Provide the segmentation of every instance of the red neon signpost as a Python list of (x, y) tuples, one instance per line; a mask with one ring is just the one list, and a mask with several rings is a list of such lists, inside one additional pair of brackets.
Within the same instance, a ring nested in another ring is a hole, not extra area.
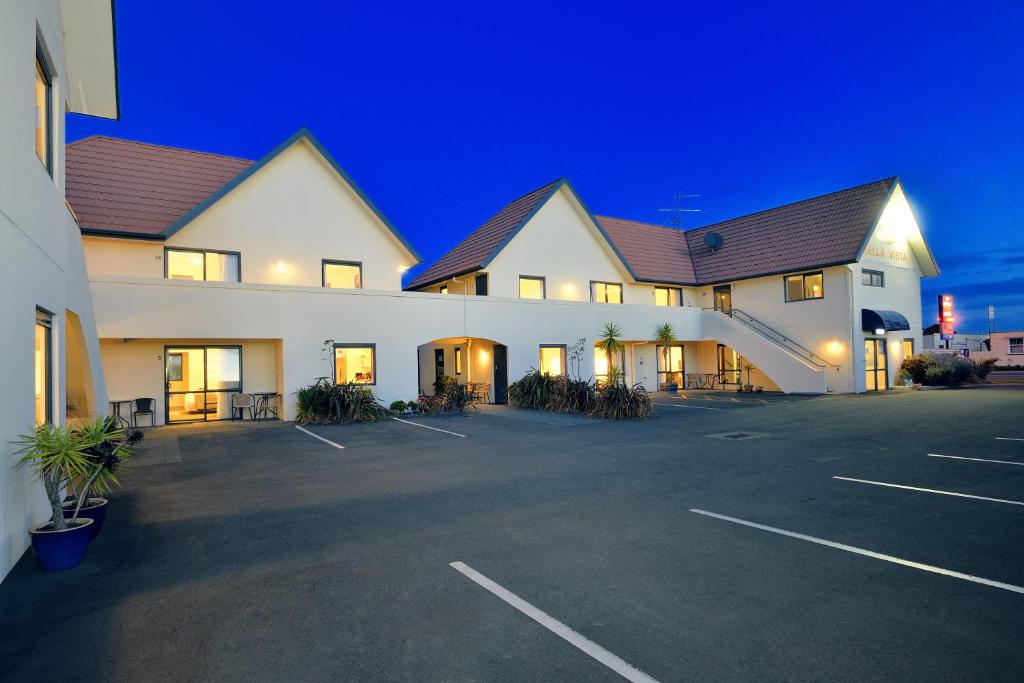
[(955, 332), (955, 321), (952, 295), (943, 294), (938, 296), (938, 300), (940, 335), (940, 339), (947, 340), (952, 339)]

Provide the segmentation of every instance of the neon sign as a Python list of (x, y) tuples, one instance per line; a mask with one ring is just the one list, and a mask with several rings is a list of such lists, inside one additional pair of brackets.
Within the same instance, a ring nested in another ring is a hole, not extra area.
[(938, 296), (938, 303), (940, 334), (940, 339), (949, 340), (953, 338), (955, 331), (955, 319), (952, 295), (943, 294)]

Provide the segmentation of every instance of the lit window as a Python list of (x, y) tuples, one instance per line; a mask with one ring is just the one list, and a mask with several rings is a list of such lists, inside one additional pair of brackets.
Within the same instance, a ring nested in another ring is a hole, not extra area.
[(240, 282), (240, 257), (238, 253), (200, 250), (189, 250), (165, 249), (165, 255), (166, 279), (174, 279), (202, 281)]
[(519, 281), (519, 298), (530, 299), (545, 299), (545, 279), (542, 277), (520, 276)]
[(592, 282), (592, 301), (600, 303), (609, 303), (622, 304), (622, 283)]
[(52, 341), (52, 315), (37, 308), (35, 320), (35, 419), (37, 424), (52, 423), (52, 388), (51, 365)]
[(38, 157), (48, 171), (52, 176), (52, 79), (38, 50), (35, 63), (35, 150)]
[(561, 376), (565, 374), (566, 370), (566, 345), (541, 345), (539, 353), (540, 355), (540, 369), (541, 373), (553, 376)]
[(457, 347), (454, 349), (455, 361), (455, 369), (456, 375), (462, 374), (462, 351), (461, 347)]
[(1008, 354), (1024, 354), (1024, 338), (1020, 337), (1015, 338), (1008, 338)]
[(444, 285), (439, 288), (438, 292), (441, 294), (448, 294), (448, 285)]
[(681, 305), (681, 290), (678, 288), (654, 287), (655, 306), (677, 306)]
[(370, 344), (362, 345), (335, 345), (335, 379), (337, 384), (375, 384), (375, 345)]
[[(594, 353), (594, 369), (595, 379), (600, 382), (604, 382), (608, 380), (609, 374), (609, 369), (608, 354), (600, 348), (595, 346)], [(619, 353), (617, 357), (613, 354), (611, 358), (611, 363), (612, 369), (616, 369), (622, 371), (624, 367), (624, 351)]]
[(863, 269), (862, 272), (862, 285), (876, 287), (884, 287), (884, 273), (880, 271)]
[(907, 338), (902, 340), (902, 348), (903, 358), (911, 358), (914, 354), (914, 340), (911, 338)]
[(324, 260), (322, 267), (323, 287), (328, 288), (360, 289), (362, 285), (361, 278), (361, 263), (355, 262), (336, 261)]
[(658, 384), (660, 389), (670, 382), (674, 382), (679, 386), (683, 386), (684, 362), (682, 345), (656, 345)]
[(823, 276), (821, 272), (787, 276), (785, 279), (785, 297), (786, 302), (820, 299), (824, 298), (823, 287)]

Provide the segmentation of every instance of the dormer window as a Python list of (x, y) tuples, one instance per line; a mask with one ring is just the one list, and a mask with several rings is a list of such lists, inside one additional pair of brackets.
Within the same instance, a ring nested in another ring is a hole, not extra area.
[(591, 301), (599, 303), (607, 303), (622, 304), (622, 283), (601, 282), (595, 281), (591, 283)]
[(240, 282), (240, 254), (236, 252), (227, 252), (208, 250), (191, 250), (166, 248), (165, 253), (165, 275), (167, 279), (202, 281)]
[(361, 262), (322, 260), (322, 285), (326, 288), (362, 289)]

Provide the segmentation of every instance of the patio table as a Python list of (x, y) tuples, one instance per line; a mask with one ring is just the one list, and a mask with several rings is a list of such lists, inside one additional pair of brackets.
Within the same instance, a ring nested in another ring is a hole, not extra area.
[(128, 399), (126, 400), (110, 400), (109, 403), (111, 407), (111, 416), (115, 418), (118, 424), (126, 429), (131, 427), (131, 422), (122, 415), (122, 406), (127, 405), (129, 406), (129, 412), (130, 412), (133, 399)]

